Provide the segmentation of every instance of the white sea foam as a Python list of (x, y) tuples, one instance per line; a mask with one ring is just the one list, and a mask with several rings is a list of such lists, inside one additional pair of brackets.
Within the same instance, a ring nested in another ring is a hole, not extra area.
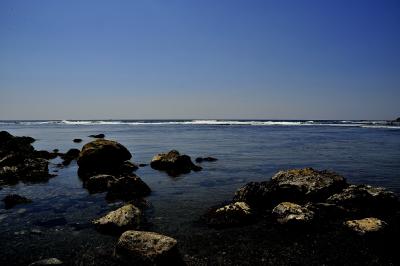
[(253, 120), (254, 121), (246, 120), (219, 120), (211, 119), (209, 120), (175, 120), (177, 121), (169, 120), (146, 120), (139, 121), (129, 120), (63, 120), (41, 121), (0, 121), (1, 125), (17, 124), (22, 125), (44, 125), (48, 124), (67, 125), (87, 126), (100, 125), (128, 125), (132, 126), (149, 125), (204, 125), (227, 126), (320, 126), (343, 127), (352, 127), (375, 128), (400, 129), (400, 126), (395, 126), (387, 124), (386, 121), (353, 121), (349, 120), (337, 121), (316, 121), (312, 120), (304, 121), (289, 121), (267, 120), (263, 121)]

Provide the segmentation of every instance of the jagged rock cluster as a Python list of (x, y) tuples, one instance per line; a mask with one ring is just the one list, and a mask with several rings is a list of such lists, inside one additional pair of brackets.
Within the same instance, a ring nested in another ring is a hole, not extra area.
[[(366, 185), (349, 185), (345, 178), (333, 172), (325, 171), (318, 171), (311, 168), (305, 168), (278, 172), (270, 180), (261, 182), (251, 182), (239, 189), (235, 194), (233, 203), (222, 208), (210, 210), (206, 215), (207, 221), (210, 226), (226, 227), (245, 223), (247, 218), (251, 214), (270, 212), (272, 218), (279, 224), (288, 225), (314, 225), (318, 222), (342, 224), (346, 228), (362, 235), (369, 233), (380, 232), (390, 224), (392, 215), (400, 210), (399, 200), (394, 193), (383, 188)], [(237, 211), (231, 208), (235, 204), (247, 204), (246, 211), (247, 216), (238, 216)]]

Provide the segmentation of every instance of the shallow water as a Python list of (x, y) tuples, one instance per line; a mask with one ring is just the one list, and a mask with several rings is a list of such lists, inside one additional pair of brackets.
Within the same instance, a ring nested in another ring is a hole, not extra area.
[[(156, 123), (151, 124), (141, 123), (132, 124), (124, 123), (115, 124), (43, 123), (22, 124), (2, 123), (0, 130), (6, 130), (15, 135), (25, 135), (34, 137), (36, 141), (34, 145), (36, 149), (52, 150), (58, 148), (62, 153), (71, 148), (81, 148), (83, 144), (91, 140), (87, 135), (104, 133), (107, 139), (117, 140), (130, 150), (136, 163), (148, 163), (155, 154), (173, 149), (189, 155), (194, 159), (199, 156), (212, 156), (218, 158), (217, 162), (202, 162), (203, 171), (188, 174), (175, 178), (169, 177), (165, 173), (153, 170), (149, 166), (139, 169), (136, 173), (149, 185), (153, 192), (147, 199), (151, 205), (147, 212), (148, 219), (151, 225), (151, 230), (176, 236), (190, 234), (196, 229), (196, 220), (211, 206), (231, 200), (236, 189), (250, 181), (265, 180), (281, 169), (308, 167), (333, 170), (343, 175), (352, 183), (366, 183), (386, 187), (400, 194), (400, 130), (396, 128), (349, 126), (314, 125), (301, 126), (287, 125), (270, 125), (207, 123), (196, 124)], [(32, 199), (32, 204), (20, 205), (10, 210), (0, 209), (0, 236), (23, 236), (33, 233), (29, 230), (37, 229), (54, 238), (60, 239), (72, 237), (82, 245), (88, 242), (106, 243), (110, 238), (99, 234), (91, 228), (89, 221), (122, 204), (118, 202), (109, 203), (104, 198), (104, 194), (90, 194), (84, 189), (76, 173), (77, 167), (74, 161), (70, 166), (59, 170), (58, 175), (45, 183), (4, 186), (0, 193), (0, 198), (11, 193), (16, 193)], [(47, 246), (32, 255), (32, 259), (39, 254), (48, 254)], [(75, 138), (82, 138), (83, 142), (79, 144), (71, 142)], [(59, 247), (65, 254), (71, 246)], [(50, 171), (56, 170), (55, 165), (50, 165)]]

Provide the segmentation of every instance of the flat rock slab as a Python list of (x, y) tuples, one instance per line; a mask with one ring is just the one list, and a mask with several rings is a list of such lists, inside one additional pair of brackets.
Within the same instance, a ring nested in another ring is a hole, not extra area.
[(386, 222), (377, 218), (371, 217), (370, 218), (366, 218), (357, 220), (350, 220), (345, 222), (344, 225), (349, 229), (355, 232), (360, 235), (364, 235), (373, 233), (380, 232), (387, 226)]
[(115, 250), (115, 254), (121, 261), (128, 262), (133, 265), (180, 265), (182, 262), (177, 247), (177, 241), (173, 238), (152, 232), (140, 231), (134, 231), (130, 230), (123, 233), (119, 239)]

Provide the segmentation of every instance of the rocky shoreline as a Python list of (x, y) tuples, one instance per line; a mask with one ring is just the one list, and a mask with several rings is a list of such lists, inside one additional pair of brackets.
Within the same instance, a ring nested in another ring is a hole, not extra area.
[[(12, 185), (21, 182), (45, 182), (54, 175), (49, 174), (49, 160), (59, 156), (64, 162), (59, 167), (67, 167), (75, 159), (78, 165), (78, 174), (83, 186), (90, 194), (106, 192), (106, 199), (124, 201), (123, 205), (103, 216), (88, 222), (100, 233), (117, 238), (106, 265), (128, 264), (134, 262), (139, 265), (206, 265), (210, 264), (229, 265), (259, 265), (326, 264), (333, 265), (350, 263), (359, 264), (397, 264), (399, 255), (394, 251), (394, 243), (400, 235), (400, 204), (397, 196), (384, 188), (360, 184), (349, 184), (345, 177), (333, 172), (316, 170), (312, 168), (294, 169), (277, 172), (271, 179), (260, 182), (250, 182), (237, 190), (231, 202), (212, 207), (197, 221), (199, 228), (210, 228), (201, 234), (169, 236), (148, 231), (145, 214), (146, 204), (141, 204), (151, 192), (151, 188), (135, 173), (139, 165), (131, 161), (132, 155), (128, 149), (118, 142), (106, 139), (104, 134), (93, 135), (94, 141), (84, 144), (81, 150), (71, 149), (66, 153), (37, 151), (32, 146), (34, 139), (27, 137), (16, 137), (3, 130), (0, 134), (0, 185)], [(193, 163), (190, 157), (174, 150), (155, 155), (150, 163), (151, 168), (161, 171), (172, 177), (188, 174), (192, 171), (207, 171), (207, 165), (199, 166)], [(4, 199), (5, 207), (11, 208), (17, 204), (29, 204), (31, 200), (21, 195), (9, 195)], [(218, 161), (212, 157), (199, 157), (194, 161), (201, 163)], [(363, 249), (352, 254), (345, 248), (356, 248), (355, 242)], [(329, 250), (335, 247), (344, 257), (336, 257)], [(102, 265), (96, 258), (91, 265)], [(314, 254), (310, 258), (304, 257), (308, 252)], [(48, 258), (61, 262), (56, 258)]]

